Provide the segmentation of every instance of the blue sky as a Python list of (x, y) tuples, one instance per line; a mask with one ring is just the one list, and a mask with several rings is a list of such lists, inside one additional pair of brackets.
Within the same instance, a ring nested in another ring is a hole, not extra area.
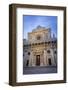
[(57, 16), (44, 16), (30, 15), (24, 15), (23, 17), (24, 21), (23, 19), (24, 26), (23, 30), (24, 28), (24, 35), (23, 33), (25, 39), (26, 37), (26, 40), (28, 35), (27, 34), (28, 32), (32, 32), (32, 30), (36, 28), (36, 27), (40, 25), (41, 26), (47, 28), (51, 28), (51, 35), (53, 36), (54, 33), (57, 38)]

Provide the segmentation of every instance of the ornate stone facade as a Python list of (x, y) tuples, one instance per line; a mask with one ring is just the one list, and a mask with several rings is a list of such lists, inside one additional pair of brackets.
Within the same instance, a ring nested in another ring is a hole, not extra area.
[(51, 29), (49, 28), (45, 29), (47, 28), (39, 26), (37, 28), (32, 31), (33, 32), (28, 33), (28, 40), (24, 40), (23, 51), (23, 58), (24, 64), (23, 62), (24, 67), (29, 66), (29, 67), (34, 66), (34, 67), (37, 66), (52, 66), (50, 65), (55, 66), (57, 65), (57, 39), (56, 38), (51, 36)]

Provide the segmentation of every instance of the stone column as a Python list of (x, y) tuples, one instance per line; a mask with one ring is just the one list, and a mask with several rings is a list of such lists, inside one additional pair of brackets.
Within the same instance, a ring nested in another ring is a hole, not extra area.
[(30, 58), (30, 66), (35, 66), (35, 59), (34, 61), (35, 58), (33, 52), (34, 51), (31, 51)]
[(40, 66), (44, 66), (43, 61), (44, 61), (43, 54), (41, 54), (40, 57)]
[(55, 66), (56, 64), (57, 66), (57, 53), (55, 53), (54, 52), (57, 51), (55, 48), (53, 54), (54, 53), (54, 55)]
[(32, 66), (35, 66), (35, 57), (33, 53), (32, 54)]
[(57, 66), (57, 55), (54, 55), (55, 66), (56, 64)]
[(34, 55), (34, 66), (36, 66), (36, 55)]
[(46, 56), (47, 54), (46, 50), (44, 50), (44, 65), (47, 66)]
[(55, 65), (54, 56), (53, 50), (51, 49), (52, 61), (52, 65), (56, 66)]

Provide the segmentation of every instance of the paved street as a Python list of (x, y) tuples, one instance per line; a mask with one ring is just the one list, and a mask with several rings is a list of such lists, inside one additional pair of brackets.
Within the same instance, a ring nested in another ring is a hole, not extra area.
[(23, 74), (27, 74), (25, 75), (30, 74), (39, 74), (52, 73), (57, 73), (57, 67), (55, 66), (46, 66), (42, 67), (36, 66), (38, 67), (24, 67), (23, 70)]

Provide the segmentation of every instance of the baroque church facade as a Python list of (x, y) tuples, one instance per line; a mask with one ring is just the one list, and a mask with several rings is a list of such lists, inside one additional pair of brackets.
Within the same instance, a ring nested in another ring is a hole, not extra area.
[(52, 38), (51, 33), (51, 29), (50, 28), (40, 27), (42, 26), (37, 26), (37, 28), (32, 30), (32, 32), (29, 32), (28, 35), (28, 40), (24, 39), (23, 42), (23, 65), (24, 67), (28, 67), (43, 66), (56, 66), (57, 64), (57, 40), (54, 34)]

